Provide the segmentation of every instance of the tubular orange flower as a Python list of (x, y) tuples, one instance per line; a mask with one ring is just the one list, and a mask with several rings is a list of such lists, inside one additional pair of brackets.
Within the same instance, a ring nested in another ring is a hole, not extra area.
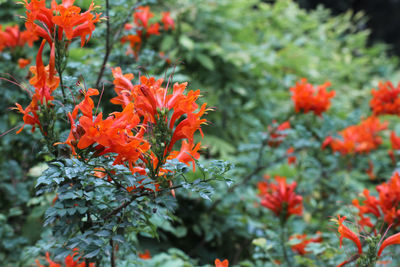
[(47, 105), (52, 104), (49, 102), (55, 98), (50, 94), (57, 88), (59, 84), (59, 77), (55, 77), (54, 59), (55, 61), (54, 44), (52, 45), (49, 64), (48, 66), (44, 67), (42, 57), (42, 52), (45, 45), (46, 41), (43, 40), (38, 52), (36, 60), (36, 66), (30, 67), (30, 71), (35, 75), (30, 79), (29, 83), (35, 87), (35, 93), (32, 97), (31, 102), (24, 110), (20, 104), (16, 103), (16, 109), (23, 114), (24, 125), (16, 133), (20, 133), (26, 124), (32, 125), (32, 133), (37, 125), (40, 129), (45, 136), (46, 134), (40, 123), (39, 117), (37, 113), (40, 108), (39, 104), (42, 105)]
[(289, 165), (295, 164), (297, 160), (296, 156), (293, 155), (294, 149), (293, 147), (289, 147), (291, 148), (287, 149), (286, 153), (288, 156), (287, 160)]
[(338, 221), (337, 219), (338, 227), (338, 231), (340, 235), (340, 247), (342, 247), (343, 238), (346, 238), (350, 240), (355, 243), (358, 249), (358, 254), (362, 254), (362, 246), (360, 240), (356, 234), (343, 224), (343, 223), (346, 218), (345, 216), (341, 217), (342, 216), (338, 215)]
[(311, 111), (316, 115), (320, 116), (324, 112), (329, 109), (330, 105), (330, 99), (335, 96), (335, 91), (327, 92), (326, 88), (330, 86), (330, 83), (328, 82), (315, 88), (314, 88), (312, 84), (307, 83), (307, 79), (303, 78), (293, 87), (289, 89), (292, 93), (292, 99), (295, 105), (295, 111), (300, 113), (301, 109), (305, 114)]
[(286, 177), (275, 176), (276, 184), (272, 183), (268, 183), (267, 181), (258, 183), (258, 187), (260, 191), (261, 205), (273, 211), (275, 215), (279, 217), (285, 221), (292, 215), (302, 215), (303, 206), (302, 205), (302, 196), (296, 194), (294, 191), (298, 183), (286, 184)]
[(393, 84), (389, 81), (382, 83), (381, 81), (378, 85), (379, 90), (372, 89), (371, 93), (373, 97), (370, 102), (370, 105), (373, 111), (374, 115), (389, 114), (400, 115), (400, 96), (399, 98), (400, 90), (400, 83), (394, 88)]
[[(268, 126), (268, 130), (270, 131), (270, 139), (271, 139), (268, 143), (269, 146), (274, 147), (278, 147), (283, 141), (283, 139), (288, 135), (284, 133), (283, 132), (291, 128), (290, 123), (289, 121), (286, 121), (274, 128), (272, 126)], [(274, 119), (273, 123), (276, 124), (276, 122)]]
[(29, 59), (21, 58), (19, 59), (18, 60), (18, 64), (19, 68), (23, 69), (24, 68), (31, 63), (31, 60)]
[(154, 15), (151, 11), (150, 13), (150, 7), (148, 6), (142, 6), (144, 7), (139, 7), (135, 10), (137, 10), (134, 14), (134, 20), (136, 24), (143, 27), (143, 28), (147, 28), (149, 19), (150, 19), (155, 16)]
[(164, 30), (167, 31), (168, 29), (172, 29), (173, 30), (175, 28), (174, 21), (170, 16), (170, 12), (162, 12), (162, 18), (161, 20), (164, 25)]
[(194, 159), (197, 159), (201, 156), (198, 152), (199, 148), (200, 150), (201, 143), (198, 143), (198, 144), (194, 146), (194, 144), (192, 145), (185, 140), (183, 140), (182, 143), (181, 150), (179, 151), (172, 151), (168, 157), (167, 159), (172, 159), (177, 158), (180, 162), (184, 163), (189, 166), (189, 162), (192, 162), (193, 166), (193, 171), (195, 171), (195, 164)]
[(390, 138), (391, 142), (391, 150), (388, 151), (388, 153), (390, 157), (392, 160), (393, 164), (396, 164), (396, 158), (394, 152), (396, 150), (400, 150), (400, 137), (396, 136), (395, 132), (393, 131), (392, 130)]
[(144, 260), (152, 259), (151, 258), (151, 256), (150, 251), (146, 249), (144, 253), (138, 253), (139, 258), (143, 259)]
[(319, 231), (317, 234), (318, 236), (314, 238), (310, 238), (305, 234), (299, 235), (301, 234), (297, 234), (290, 237), (289, 240), (296, 239), (298, 239), (300, 242), (296, 244), (292, 245), (291, 244), (291, 249), (301, 255), (304, 255), (308, 253), (306, 250), (307, 245), (311, 243), (318, 243), (322, 242), (322, 236), (321, 238)]
[(396, 244), (400, 244), (400, 233), (397, 233), (385, 239), (382, 243), (378, 252), (378, 256), (382, 256), (381, 255), (384, 249), (388, 246), (394, 245)]
[(215, 267), (228, 267), (229, 265), (229, 261), (226, 259), (221, 262), (219, 259), (215, 259)]
[(368, 165), (369, 165), (368, 169), (366, 170), (366, 174), (368, 175), (371, 180), (373, 180), (377, 177), (376, 176), (374, 172), (374, 166), (372, 161), (369, 161)]

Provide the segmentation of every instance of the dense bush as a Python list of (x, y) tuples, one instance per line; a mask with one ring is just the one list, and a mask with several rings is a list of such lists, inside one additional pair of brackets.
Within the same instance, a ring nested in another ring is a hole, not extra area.
[(9, 266), (51, 265), (52, 260), (70, 266), (78, 262), (90, 266), (226, 266), (228, 259), (230, 266), (334, 266), (340, 264), (371, 266), (384, 262), (397, 266), (398, 234), (400, 180), (396, 170), (400, 147), (398, 121), (400, 111), (397, 58), (386, 56), (386, 45), (367, 46), (368, 33), (363, 15), (348, 13), (337, 16), (322, 8), (308, 12), (288, 0), (267, 4), (262, 1), (194, 0), (162, 1), (103, 1), (92, 5), (90, 1), (64, 1), (60, 3), (33, 0), (17, 5), (10, 1), (0, 1), (0, 51), (1, 119), (0, 248), (0, 261)]

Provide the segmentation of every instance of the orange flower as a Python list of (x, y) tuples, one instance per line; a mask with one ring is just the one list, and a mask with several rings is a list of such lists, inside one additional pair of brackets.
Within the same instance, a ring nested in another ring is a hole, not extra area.
[(364, 120), (358, 125), (353, 125), (348, 127), (340, 132), (341, 139), (336, 139), (331, 137), (327, 137), (323, 143), (321, 148), (324, 148), (329, 145), (330, 145), (333, 151), (337, 151), (344, 155), (354, 153), (368, 153), (372, 150), (376, 149), (382, 142), (381, 137), (377, 134), (381, 131), (387, 129), (388, 122), (381, 123), (377, 117), (371, 116)]
[(90, 39), (92, 33), (95, 29), (95, 23), (100, 21), (100, 14), (92, 14), (91, 12), (96, 8), (93, 3), (92, 3), (87, 11), (82, 13), (80, 8), (73, 5), (75, 0), (63, 0), (61, 4), (57, 4), (54, 0), (51, 5), (51, 8), (47, 8), (44, 0), (22, 0), (26, 9), (26, 21), (25, 25), (28, 30), (38, 36), (42, 37), (51, 45), (56, 37), (55, 30), (57, 25), (58, 30), (57, 34), (58, 40), (62, 40), (64, 32), (68, 41), (76, 37), (81, 37), (81, 47)]
[(144, 259), (142, 260), (146, 260), (151, 259), (151, 255), (149, 251), (149, 250), (146, 249), (144, 253), (138, 253), (139, 258)]
[(21, 58), (19, 59), (18, 60), (18, 64), (19, 68), (23, 69), (24, 68), (31, 63), (31, 60), (29, 59)]
[(286, 177), (275, 176), (276, 183), (268, 183), (267, 181), (258, 183), (258, 187), (260, 191), (261, 205), (273, 211), (275, 215), (279, 217), (282, 221), (286, 221), (290, 215), (302, 215), (303, 206), (301, 201), (303, 200), (302, 196), (296, 194), (294, 191), (298, 183), (286, 184)]
[[(65, 259), (64, 261), (65, 267), (86, 267), (86, 263), (84, 261), (79, 263), (80, 259), (80, 256), (75, 262), (74, 260), (74, 256), (75, 258), (77, 254), (78, 256), (78, 249), (76, 248), (72, 251), (75, 251), (72, 255), (68, 255)], [(50, 267), (62, 267), (62, 265), (51, 260), (49, 252), (46, 252), (46, 260), (49, 265), (47, 266)], [(44, 265), (40, 264), (39, 260), (36, 260), (36, 263), (38, 267), (47, 267)], [(89, 266), (87, 267), (95, 267), (95, 263), (89, 263)]]
[(384, 83), (380, 82), (378, 85), (379, 89), (378, 90), (372, 89), (371, 93), (373, 97), (370, 102), (370, 105), (373, 111), (374, 115), (391, 114), (396, 115), (400, 115), (400, 96), (399, 98), (400, 90), (400, 82), (395, 89), (394, 85), (389, 81)]
[(181, 150), (179, 151), (172, 151), (169, 155), (167, 159), (172, 159), (177, 158), (180, 162), (184, 163), (189, 166), (189, 162), (192, 162), (193, 166), (193, 173), (195, 170), (195, 164), (194, 159), (197, 159), (201, 156), (198, 152), (199, 148), (200, 150), (201, 142), (196, 145), (192, 144), (192, 145), (185, 140), (183, 140), (182, 143)]
[[(284, 133), (283, 132), (291, 128), (290, 123), (289, 121), (286, 121), (274, 128), (272, 126), (268, 126), (268, 130), (270, 133), (270, 140), (268, 143), (269, 146), (274, 147), (278, 147), (283, 141), (283, 139), (288, 135)], [(274, 119), (273, 124), (276, 124), (276, 122)]]
[(293, 155), (294, 149), (293, 147), (289, 147), (291, 148), (287, 149), (286, 153), (288, 156), (287, 160), (289, 165), (295, 164), (297, 159), (296, 156)]
[(30, 46), (32, 46), (34, 41), (38, 40), (38, 36), (31, 32), (26, 30), (27, 31), (20, 31), (19, 27), (18, 25), (10, 26), (6, 27), (4, 31), (3, 32), (2, 27), (0, 24), (0, 53), (4, 48), (8, 48), (23, 47), (26, 43)]
[(292, 99), (295, 105), (295, 111), (300, 113), (301, 109), (305, 114), (311, 111), (316, 115), (320, 116), (324, 112), (328, 110), (330, 106), (330, 99), (335, 96), (335, 91), (327, 92), (326, 88), (330, 86), (330, 83), (328, 82), (315, 88), (314, 88), (312, 84), (307, 83), (307, 79), (303, 78), (293, 87), (289, 89), (292, 93)]
[(322, 237), (321, 237), (319, 232), (317, 232), (317, 234), (318, 236), (314, 238), (308, 238), (306, 234), (301, 235), (299, 234), (294, 235), (289, 238), (289, 240), (296, 239), (298, 239), (300, 242), (296, 244), (292, 245), (291, 244), (291, 249), (301, 255), (304, 255), (308, 253), (306, 250), (307, 245), (311, 243), (318, 243), (322, 242)]
[(340, 247), (342, 247), (343, 238), (346, 238), (350, 240), (355, 243), (358, 249), (358, 254), (362, 255), (362, 246), (360, 240), (356, 234), (343, 224), (343, 223), (346, 218), (345, 216), (341, 217), (342, 216), (338, 215), (338, 221), (337, 219), (338, 227), (338, 231), (340, 235)]
[(221, 262), (219, 259), (215, 259), (215, 267), (228, 267), (229, 265), (229, 261), (226, 259)]
[(388, 153), (392, 160), (393, 164), (396, 164), (396, 158), (394, 152), (396, 150), (400, 150), (400, 137), (397, 137), (394, 131), (392, 131), (391, 134), (390, 138), (391, 142), (391, 147), (392, 149), (388, 151)]
[(381, 255), (384, 249), (388, 246), (390, 246), (396, 244), (400, 244), (400, 232), (389, 237), (383, 241), (378, 252), (378, 256), (382, 256)]
[(54, 43), (51, 48), (49, 66), (44, 67), (42, 59), (42, 52), (46, 41), (43, 40), (38, 52), (36, 60), (36, 66), (31, 66), (30, 71), (35, 75), (30, 79), (29, 83), (35, 87), (35, 93), (32, 97), (31, 102), (24, 110), (20, 104), (16, 103), (16, 109), (25, 116), (23, 116), (24, 123), (22, 127), (17, 131), (17, 134), (21, 132), (25, 125), (32, 125), (32, 133), (34, 130), (37, 125), (45, 136), (46, 134), (40, 123), (39, 117), (37, 113), (40, 109), (39, 105), (47, 105), (52, 104), (49, 102), (55, 98), (50, 94), (57, 88), (59, 84), (59, 77), (55, 77), (55, 69), (54, 65), (55, 59)]
[(374, 173), (374, 166), (372, 162), (373, 161), (369, 161), (369, 167), (366, 171), (367, 174), (371, 180), (373, 180), (377, 177), (376, 176)]
[(150, 7), (148, 6), (142, 6), (144, 7), (139, 7), (135, 10), (137, 10), (133, 15), (135, 23), (139, 26), (141, 26), (146, 29), (148, 26), (148, 20), (155, 16), (154, 15), (151, 11), (150, 13)]
[(168, 29), (172, 29), (173, 30), (175, 28), (174, 21), (170, 16), (170, 12), (162, 12), (162, 18), (161, 20), (164, 25), (164, 30), (167, 31)]

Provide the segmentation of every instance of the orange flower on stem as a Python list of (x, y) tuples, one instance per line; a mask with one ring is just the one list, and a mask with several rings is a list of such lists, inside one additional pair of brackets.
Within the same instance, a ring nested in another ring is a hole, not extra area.
[(167, 31), (168, 29), (172, 29), (173, 30), (175, 28), (174, 21), (170, 16), (170, 12), (162, 12), (162, 18), (161, 20), (164, 25), (164, 30)]
[(24, 68), (31, 63), (31, 60), (29, 59), (21, 58), (19, 59), (18, 60), (18, 64), (19, 68), (23, 69)]
[(337, 219), (338, 227), (338, 231), (340, 235), (339, 237), (340, 241), (340, 248), (342, 247), (343, 239), (345, 238), (351, 240), (357, 246), (358, 250), (358, 254), (361, 255), (362, 253), (362, 247), (361, 242), (359, 238), (356, 234), (343, 224), (346, 218), (345, 216), (341, 217), (342, 216), (338, 215), (338, 221)]
[(391, 142), (391, 150), (388, 151), (388, 153), (391, 159), (393, 164), (396, 164), (396, 159), (394, 151), (399, 150), (400, 150), (400, 137), (396, 136), (395, 132), (393, 131), (392, 130), (390, 138)]
[(291, 148), (287, 149), (286, 153), (288, 156), (287, 160), (289, 165), (295, 164), (297, 160), (296, 156), (294, 154), (293, 156), (294, 150), (294, 148), (293, 147), (289, 147)]
[(33, 94), (31, 102), (24, 110), (20, 104), (16, 103), (16, 109), (25, 116), (23, 116), (24, 123), (22, 127), (17, 131), (17, 134), (21, 132), (25, 125), (32, 125), (32, 132), (34, 131), (36, 126), (38, 126), (43, 134), (47, 135), (46, 131), (42, 127), (38, 114), (38, 112), (42, 106), (48, 107), (51, 103), (50, 101), (54, 99), (52, 92), (58, 87), (59, 83), (59, 77), (55, 76), (55, 72), (54, 63), (55, 58), (54, 45), (51, 46), (51, 51), (49, 65), (45, 67), (43, 63), (42, 56), (42, 51), (47, 41), (43, 40), (38, 52), (36, 60), (36, 66), (31, 66), (30, 70), (34, 75), (29, 81), (31, 85), (33, 85), (35, 89), (35, 94)]
[(378, 256), (380, 257), (384, 249), (388, 246), (394, 245), (396, 244), (400, 244), (400, 233), (397, 233), (385, 239), (382, 243), (378, 252)]
[(275, 183), (268, 183), (267, 181), (258, 183), (258, 187), (260, 191), (261, 205), (271, 210), (276, 216), (280, 218), (281, 223), (285, 223), (291, 215), (302, 215), (303, 206), (301, 201), (303, 200), (302, 196), (296, 194), (294, 191), (298, 183), (286, 184), (286, 177), (275, 176)]
[(335, 91), (327, 92), (326, 88), (330, 86), (330, 83), (328, 82), (315, 88), (312, 84), (307, 83), (307, 79), (303, 78), (293, 87), (289, 89), (292, 93), (292, 99), (295, 106), (295, 110), (297, 113), (301, 111), (305, 113), (312, 112), (316, 115), (320, 116), (324, 112), (328, 110), (330, 106), (330, 99), (335, 96)]
[[(275, 128), (271, 126), (268, 126), (268, 130), (270, 133), (270, 141), (268, 141), (268, 145), (272, 147), (278, 147), (283, 141), (283, 140), (287, 135), (288, 134), (284, 133), (285, 131), (290, 129), (291, 126), (289, 121), (286, 121), (279, 125)], [(276, 124), (276, 122), (274, 119), (273, 124)]]

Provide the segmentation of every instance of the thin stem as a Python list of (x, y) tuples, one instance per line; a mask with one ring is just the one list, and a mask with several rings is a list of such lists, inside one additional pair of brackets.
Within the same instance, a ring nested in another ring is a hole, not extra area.
[(106, 51), (100, 71), (96, 82), (96, 88), (98, 88), (100, 84), (101, 79), (104, 74), (105, 67), (108, 61), (109, 55), (110, 55), (114, 45), (119, 40), (125, 24), (128, 22), (133, 12), (139, 5), (138, 3), (133, 5), (129, 11), (127, 16), (124, 20), (120, 25), (117, 31), (115, 32), (113, 40), (112, 41), (110, 37), (111, 35), (111, 27), (109, 15), (109, 2), (110, 1), (106, 0), (106, 9), (105, 13), (107, 18), (106, 27), (107, 25), (106, 34)]
[(61, 89), (63, 97), (63, 102), (65, 105), (66, 99), (66, 97), (64, 89), (63, 80), (62, 71), (59, 71), (58, 74), (59, 74), (60, 84)]
[(111, 52), (113, 44), (112, 46), (110, 43), (110, 35), (111, 29), (109, 13), (109, 0), (106, 0), (106, 8), (105, 13), (107, 18), (106, 23), (106, 39), (105, 50), (106, 48), (105, 54), (101, 68), (96, 82), (96, 88), (98, 88), (100, 84), (101, 79), (104, 73), (105, 67), (108, 61), (109, 56)]
[(110, 239), (111, 252), (110, 257), (110, 265), (111, 267), (115, 267), (116, 266), (115, 262), (115, 258), (114, 249), (113, 241), (114, 240)]
[(281, 225), (280, 242), (284, 258), (285, 262), (288, 266), (292, 266), (289, 259), (286, 249), (285, 245), (286, 241), (285, 234), (285, 223), (281, 223), (280, 225)]

